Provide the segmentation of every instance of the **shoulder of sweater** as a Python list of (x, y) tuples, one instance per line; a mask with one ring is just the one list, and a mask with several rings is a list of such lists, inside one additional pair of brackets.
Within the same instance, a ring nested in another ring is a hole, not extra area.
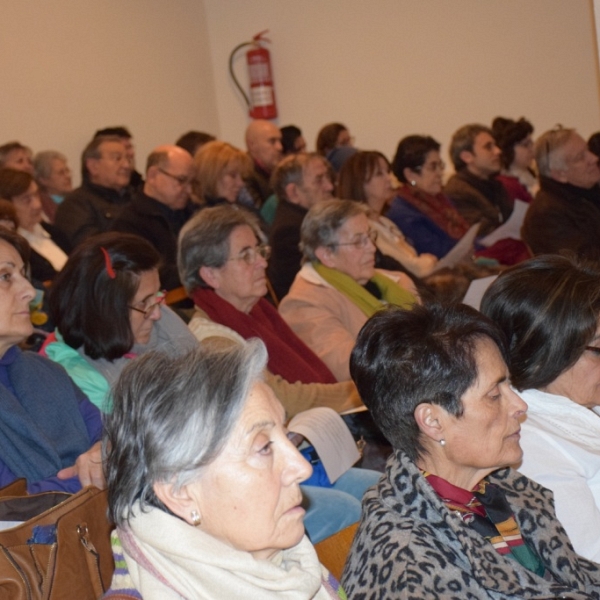
[(189, 329), (199, 342), (211, 337), (222, 337), (230, 339), (235, 342), (244, 343), (244, 339), (236, 332), (232, 329), (224, 325), (216, 323), (210, 319), (206, 313), (196, 306), (195, 311), (188, 325)]

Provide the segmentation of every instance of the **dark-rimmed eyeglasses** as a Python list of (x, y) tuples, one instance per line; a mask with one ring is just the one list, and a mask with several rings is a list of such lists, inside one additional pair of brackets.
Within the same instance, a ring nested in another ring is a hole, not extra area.
[(259, 255), (266, 260), (270, 259), (271, 251), (271, 246), (264, 244), (262, 244), (255, 247), (247, 248), (241, 251), (239, 255), (236, 257), (229, 258), (228, 261), (234, 261), (232, 260), (243, 261), (249, 265), (254, 265)]
[(128, 308), (144, 315), (144, 318), (147, 319), (151, 316), (155, 308), (165, 302), (167, 291), (165, 290), (161, 290), (146, 300), (143, 307), (137, 307), (129, 305)]
[(369, 230), (368, 232), (360, 235), (356, 237), (354, 241), (342, 243), (338, 242), (333, 243), (328, 245), (328, 247), (333, 248), (341, 246), (353, 246), (356, 250), (364, 249), (369, 243), (375, 244), (378, 237), (378, 232), (375, 230)]
[(176, 175), (172, 174), (165, 170), (159, 167), (158, 170), (163, 174), (171, 178), (177, 182), (182, 187), (187, 185), (192, 181), (189, 177), (181, 175), (181, 176)]

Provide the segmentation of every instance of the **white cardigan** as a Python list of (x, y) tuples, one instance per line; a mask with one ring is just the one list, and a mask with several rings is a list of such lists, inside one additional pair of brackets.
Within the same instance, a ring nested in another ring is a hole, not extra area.
[(579, 405), (567, 398), (532, 389), (519, 392), (529, 407), (521, 432), (521, 446), (524, 453), (523, 462), (518, 468), (522, 473), (553, 491), (556, 511), (559, 520), (566, 530), (577, 553), (596, 562), (600, 562), (600, 416), (591, 410)]

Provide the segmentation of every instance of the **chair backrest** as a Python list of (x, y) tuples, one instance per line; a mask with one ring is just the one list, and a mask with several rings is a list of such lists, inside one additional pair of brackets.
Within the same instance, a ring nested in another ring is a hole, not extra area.
[(355, 535), (359, 523), (355, 523), (316, 544), (315, 548), (320, 561), (332, 574), (338, 581), (340, 580), (346, 560), (348, 554)]

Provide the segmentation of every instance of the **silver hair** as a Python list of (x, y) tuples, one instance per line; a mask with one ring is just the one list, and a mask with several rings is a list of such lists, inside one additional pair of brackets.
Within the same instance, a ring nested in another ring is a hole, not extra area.
[(546, 177), (551, 177), (552, 170), (564, 170), (566, 167), (565, 156), (562, 149), (576, 131), (572, 128), (563, 128), (561, 124), (556, 127), (542, 134), (536, 141), (534, 145), (534, 151), (535, 159), (539, 174)]
[(34, 173), (36, 179), (42, 178), (47, 179), (52, 174), (52, 160), (63, 160), (66, 164), (67, 160), (65, 155), (57, 151), (51, 150), (38, 152), (33, 159)]
[(286, 190), (287, 185), (291, 183), (301, 186), (303, 185), (305, 172), (309, 163), (315, 160), (320, 161), (327, 167), (331, 180), (333, 181), (330, 163), (322, 156), (316, 153), (297, 153), (284, 158), (276, 167), (271, 177), (271, 185), (278, 200), (281, 201), (288, 200)]
[(301, 228), (301, 237), (300, 248), (306, 261), (318, 261), (315, 252), (318, 247), (334, 247), (338, 239), (337, 234), (339, 229), (351, 218), (362, 214), (367, 215), (368, 209), (365, 205), (349, 200), (332, 199), (319, 202), (310, 209), (304, 219)]
[(264, 236), (261, 232), (257, 218), (245, 209), (228, 205), (224, 205), (201, 210), (185, 224), (180, 233), (178, 247), (178, 268), (181, 281), (189, 295), (198, 287), (209, 287), (199, 274), (199, 269), (203, 266), (217, 268), (223, 267), (229, 257), (229, 239), (234, 229), (245, 225), (251, 228), (261, 243), (265, 241)]
[(152, 506), (168, 511), (154, 493), (154, 484), (160, 482), (172, 484), (176, 491), (200, 478), (205, 467), (221, 453), (238, 421), (253, 384), (261, 380), (268, 354), (263, 343), (257, 339), (242, 343), (212, 337), (188, 352), (174, 356), (161, 352), (150, 352), (141, 356), (125, 368), (113, 391), (113, 412), (105, 417), (103, 449), (111, 519), (119, 526), (131, 518), (134, 503), (139, 499), (142, 511)]

